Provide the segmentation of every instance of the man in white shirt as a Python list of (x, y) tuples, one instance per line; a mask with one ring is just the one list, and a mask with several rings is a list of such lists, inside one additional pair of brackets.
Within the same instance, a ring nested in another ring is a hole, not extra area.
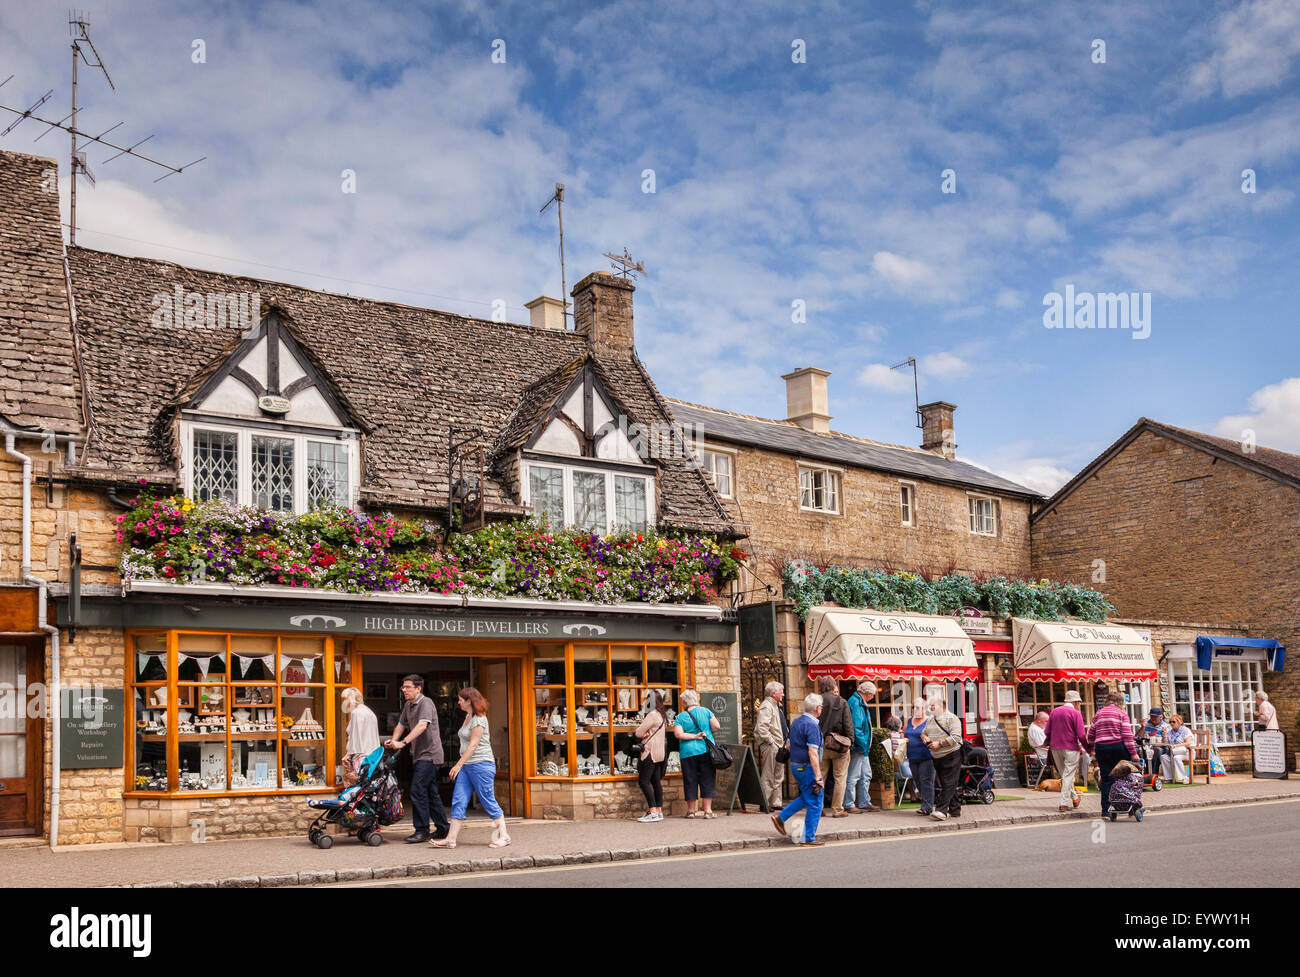
[(1039, 763), (1040, 773), (1046, 768), (1048, 761), (1048, 750), (1046, 746), (1046, 728), (1050, 717), (1047, 711), (1039, 710), (1027, 730), (1027, 738), (1030, 746), (1035, 752)]

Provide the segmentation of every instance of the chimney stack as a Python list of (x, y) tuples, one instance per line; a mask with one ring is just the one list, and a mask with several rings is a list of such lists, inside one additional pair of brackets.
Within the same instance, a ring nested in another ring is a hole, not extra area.
[(524, 304), (530, 312), (530, 322), (533, 327), (562, 331), (566, 329), (564, 304), (558, 299), (547, 296), (542, 296)]
[(947, 460), (955, 460), (955, 438), (954, 419), (955, 405), (940, 401), (919, 406), (922, 419), (923, 441), (921, 446), (922, 450), (937, 451)]
[(787, 419), (808, 430), (820, 433), (829, 433), (829, 421), (827, 379), (831, 372), (812, 367), (806, 367), (782, 376), (786, 383), (787, 403)]
[(573, 289), (575, 331), (587, 338), (588, 346), (593, 352), (620, 357), (630, 357), (633, 352), (633, 295), (635, 288), (631, 281), (599, 270), (583, 278)]

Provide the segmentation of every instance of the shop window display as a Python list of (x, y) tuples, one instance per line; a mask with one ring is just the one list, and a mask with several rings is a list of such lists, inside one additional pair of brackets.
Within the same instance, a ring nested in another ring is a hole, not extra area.
[[(677, 708), (682, 670), (680, 646), (611, 645), (581, 644), (572, 646), (572, 686), (560, 684), (562, 649), (535, 652), (534, 686), (538, 776), (569, 777), (635, 777), (638, 764), (631, 751), (636, 729), (647, 713), (650, 692), (659, 690), (669, 708), (670, 724)], [(669, 738), (669, 772), (678, 772), (681, 763), (673, 740)]]
[(1259, 661), (1213, 661), (1209, 670), (1200, 669), (1194, 660), (1168, 662), (1176, 712), (1197, 732), (1208, 730), (1215, 746), (1249, 745), (1254, 728), (1255, 692), (1263, 687), (1263, 663)]
[[(134, 635), (131, 648), (136, 667), (131, 699), (134, 709), (134, 774), (129, 789), (140, 791), (191, 791), (226, 792), (324, 788), (330, 786), (329, 753), (324, 723), (335, 677), (350, 673), (350, 659), (345, 655), (337, 668), (330, 668), (330, 643), (322, 637), (172, 632), (170, 649), (166, 632)], [(175, 769), (168, 769), (168, 743), (175, 739)], [(173, 683), (142, 681), (140, 676), (165, 678), (174, 671)]]

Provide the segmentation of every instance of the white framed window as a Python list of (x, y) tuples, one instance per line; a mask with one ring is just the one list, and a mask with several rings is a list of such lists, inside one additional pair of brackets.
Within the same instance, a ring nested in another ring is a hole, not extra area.
[(840, 472), (831, 469), (799, 466), (800, 507), (805, 510), (832, 513), (839, 513), (839, 492)]
[(555, 526), (574, 526), (603, 535), (621, 529), (644, 530), (653, 524), (654, 500), (654, 478), (650, 475), (529, 461), (524, 486), (524, 504), (532, 507), (534, 517)]
[(916, 488), (915, 483), (899, 481), (899, 490), (901, 522), (902, 527), (916, 527)]
[(1174, 711), (1199, 734), (1208, 729), (1216, 746), (1249, 745), (1254, 727), (1255, 693), (1263, 688), (1263, 662), (1258, 660), (1213, 660), (1209, 670), (1199, 669), (1194, 659), (1171, 660), (1167, 663), (1174, 702)]
[(695, 445), (695, 453), (701, 467), (710, 477), (719, 496), (727, 498), (734, 498), (734, 481), (735, 453), (701, 445)]
[(969, 515), (969, 531), (974, 534), (992, 536), (997, 536), (997, 500), (991, 497), (971, 495), (968, 497)]
[(221, 499), (241, 505), (255, 505), (275, 511), (302, 513), (335, 505), (352, 506), (357, 494), (359, 475), (355, 439), (340, 439), (325, 431), (318, 435), (300, 432), (185, 421), (181, 425), (183, 482), (185, 495), (199, 502)]

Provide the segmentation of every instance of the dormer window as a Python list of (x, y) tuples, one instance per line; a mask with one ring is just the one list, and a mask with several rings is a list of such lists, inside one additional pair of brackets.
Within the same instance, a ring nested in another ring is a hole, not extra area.
[(359, 479), (358, 430), (330, 383), (321, 374), (274, 310), (263, 319), (258, 330), (244, 339), (225, 361), (199, 382), (197, 391), (181, 404), (180, 453), (185, 494), (199, 502), (219, 500), (281, 512), (302, 513), (332, 506), (351, 506), (355, 501)]
[(525, 504), (532, 507), (533, 517), (554, 526), (573, 526), (603, 535), (618, 530), (645, 531), (652, 523), (654, 480), (652, 474), (594, 469), (530, 460), (526, 462), (527, 474)]

